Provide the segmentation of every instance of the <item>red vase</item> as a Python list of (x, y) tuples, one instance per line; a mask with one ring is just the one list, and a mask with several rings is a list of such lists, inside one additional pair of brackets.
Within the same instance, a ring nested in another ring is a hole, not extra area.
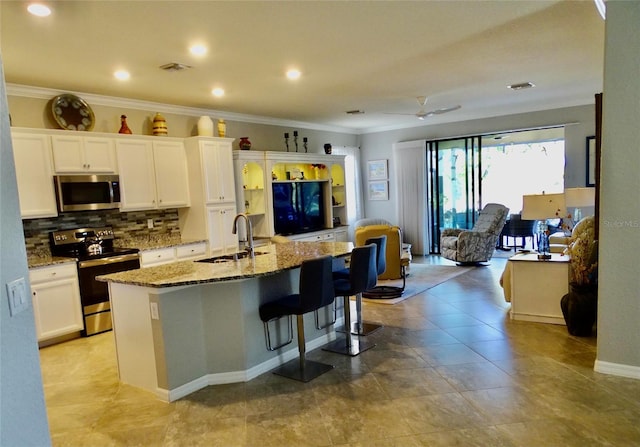
[(251, 146), (251, 142), (249, 141), (248, 137), (241, 137), (239, 142), (239, 146), (241, 150), (250, 150)]

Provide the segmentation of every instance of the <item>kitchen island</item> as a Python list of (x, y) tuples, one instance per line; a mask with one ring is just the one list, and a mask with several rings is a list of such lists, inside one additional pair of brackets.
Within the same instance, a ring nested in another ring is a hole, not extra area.
[[(261, 247), (255, 257), (216, 263), (187, 261), (100, 276), (99, 280), (108, 282), (110, 296), (119, 375), (122, 382), (151, 391), (163, 400), (174, 401), (208, 385), (247, 381), (296, 357), (297, 346), (295, 341), (280, 350), (271, 352), (266, 349), (263, 324), (259, 317), (258, 309), (261, 304), (297, 291), (300, 264), (305, 260), (327, 255), (338, 258), (348, 255), (353, 247), (351, 243), (337, 242), (292, 242)], [(308, 351), (323, 345), (336, 338), (332, 327), (316, 331), (313, 313), (305, 316), (305, 329)], [(276, 331), (278, 337), (286, 337), (286, 324), (282, 321)], [(326, 307), (321, 315), (327, 319), (331, 312)]]

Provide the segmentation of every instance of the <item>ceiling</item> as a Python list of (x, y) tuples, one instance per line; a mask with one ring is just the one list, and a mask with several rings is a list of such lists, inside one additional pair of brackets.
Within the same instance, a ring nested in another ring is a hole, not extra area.
[[(0, 1), (0, 41), (7, 83), (165, 103), (241, 115), (307, 123), (355, 133), (458, 121), (594, 103), (594, 94), (603, 90), (604, 24), (592, 1), (305, 1), (49, 1), (54, 13), (43, 19), (26, 13), (26, 1)], [(419, 111), (418, 96), (427, 96), (426, 111), (460, 105), (461, 109), (419, 120), (413, 114)], [(203, 43), (209, 48), (205, 57), (195, 57), (187, 50), (193, 43)], [(174, 61), (193, 68), (166, 73), (158, 67)], [(117, 81), (112, 74), (121, 67), (132, 73), (128, 82)], [(517, 91), (506, 88), (508, 84), (532, 81), (536, 87)], [(294, 66), (303, 73), (298, 81), (289, 81), (283, 73)], [(225, 88), (225, 96), (217, 99), (210, 92), (215, 87)], [(362, 110), (363, 114), (347, 115), (348, 110)]]

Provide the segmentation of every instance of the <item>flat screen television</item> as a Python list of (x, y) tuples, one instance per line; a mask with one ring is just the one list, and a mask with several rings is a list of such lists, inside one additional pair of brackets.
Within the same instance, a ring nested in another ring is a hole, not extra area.
[(275, 233), (283, 235), (296, 234), (324, 229), (325, 225), (324, 196), (323, 182), (305, 181), (306, 182), (272, 183)]

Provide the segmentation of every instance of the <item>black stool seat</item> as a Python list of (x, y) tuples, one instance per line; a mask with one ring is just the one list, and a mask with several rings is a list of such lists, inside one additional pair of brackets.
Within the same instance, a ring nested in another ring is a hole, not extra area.
[(315, 259), (304, 261), (300, 269), (300, 276), (299, 293), (289, 295), (261, 305), (259, 309), (259, 315), (265, 326), (265, 333), (267, 340), (267, 350), (277, 350), (288, 342), (272, 349), (270, 342), (269, 322), (285, 316), (289, 318), (293, 315), (297, 315), (297, 324), (299, 359), (289, 362), (274, 370), (274, 374), (280, 375), (300, 381), (307, 382), (334, 368), (334, 366), (313, 361), (306, 359), (306, 344), (304, 332), (304, 314), (332, 304), (335, 298), (334, 288), (332, 278), (332, 257), (326, 256)]

